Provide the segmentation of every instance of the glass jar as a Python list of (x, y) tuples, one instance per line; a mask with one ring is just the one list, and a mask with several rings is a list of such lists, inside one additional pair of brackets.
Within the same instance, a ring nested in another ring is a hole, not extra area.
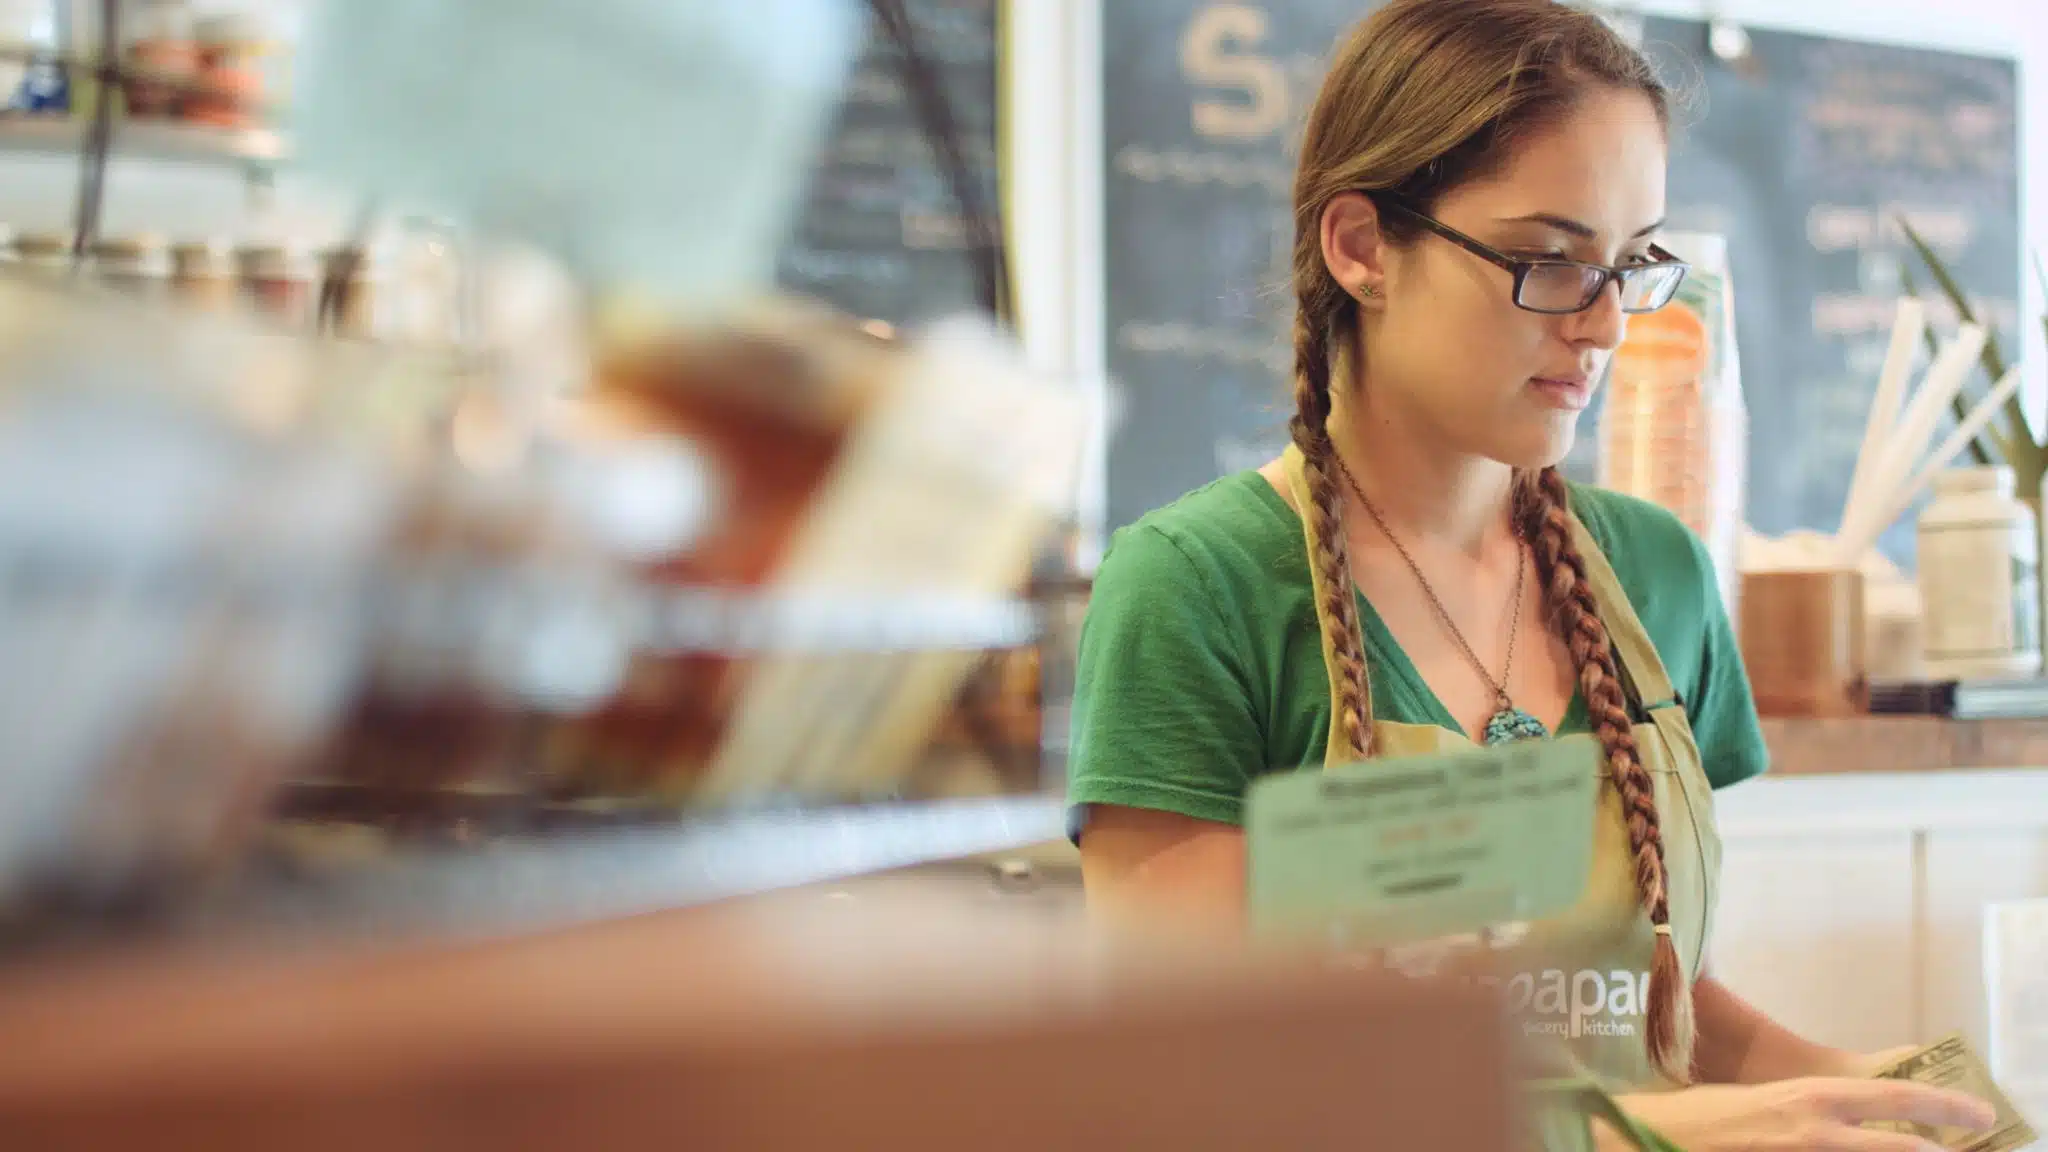
[(92, 265), (96, 278), (107, 285), (145, 297), (156, 296), (165, 288), (167, 279), (166, 250), (161, 241), (149, 236), (121, 236), (103, 239), (94, 244), (92, 251)]
[(2035, 675), (2040, 667), (2038, 562), (2040, 538), (2033, 511), (2015, 497), (2015, 479), (2010, 467), (1953, 468), (1936, 476), (1933, 499), (1918, 519), (1918, 581), (1923, 604), (1924, 675), (1936, 681)]
[(193, 306), (210, 310), (224, 310), (233, 308), (238, 292), (238, 280), (232, 254), (225, 246), (210, 241), (189, 241), (174, 245), (170, 252), (171, 274), (170, 290), (173, 297)]
[(192, 14), (185, 0), (142, 0), (127, 15), (130, 37), (124, 56), (130, 74), (122, 85), (128, 114), (140, 118), (171, 118), (178, 114), (191, 84), (199, 77), (200, 61)]
[(228, 128), (251, 128), (257, 124), (264, 99), (263, 61), (268, 49), (265, 30), (252, 14), (222, 13), (207, 16), (196, 22), (199, 87), (183, 102), (185, 119)]
[(295, 325), (310, 321), (315, 279), (303, 253), (289, 246), (267, 242), (242, 245), (236, 252), (237, 273), (242, 294), (258, 312)]
[(24, 232), (16, 235), (12, 247), (12, 254), (17, 263), (27, 271), (60, 275), (68, 273), (72, 265), (72, 236), (66, 232)]

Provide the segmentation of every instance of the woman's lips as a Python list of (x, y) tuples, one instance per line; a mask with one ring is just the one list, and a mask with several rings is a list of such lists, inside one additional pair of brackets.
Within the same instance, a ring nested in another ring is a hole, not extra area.
[(1552, 407), (1570, 411), (1579, 411), (1585, 409), (1591, 401), (1591, 378), (1584, 376), (1565, 377), (1533, 377), (1530, 383), (1540, 401)]

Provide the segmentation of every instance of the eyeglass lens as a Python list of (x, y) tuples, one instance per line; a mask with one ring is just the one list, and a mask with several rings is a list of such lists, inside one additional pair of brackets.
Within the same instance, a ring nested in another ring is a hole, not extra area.
[[(1604, 287), (1604, 270), (1591, 266), (1566, 263), (1533, 265), (1523, 279), (1518, 302), (1522, 307), (1546, 312), (1573, 312), (1590, 306)], [(1668, 303), (1685, 275), (1682, 267), (1646, 265), (1619, 270), (1622, 311), (1634, 313), (1654, 311)]]

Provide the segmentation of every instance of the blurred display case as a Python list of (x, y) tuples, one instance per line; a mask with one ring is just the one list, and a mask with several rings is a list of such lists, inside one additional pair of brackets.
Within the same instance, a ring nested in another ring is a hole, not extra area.
[[(545, 219), (459, 199), (472, 219), (443, 225), (461, 257), (458, 311), (442, 345), (339, 340), (368, 244), (358, 236), (315, 270), (304, 311), (280, 312), (251, 290), (204, 310), (177, 292), (138, 292), (95, 260), (105, 167), (116, 154), (271, 170), (310, 142), (323, 174), (364, 177), (366, 229), (387, 193), (476, 189), (475, 156), (433, 132), (520, 116), (525, 153), (498, 157), (482, 195), (519, 197), (587, 139), (492, 60), (441, 72), (418, 124), (363, 128), (361, 80), (396, 50), (433, 53), (447, 35), (481, 37), (572, 74), (607, 50), (708, 50), (781, 133), (749, 162), (772, 185), (778, 158), (831, 103), (827, 78), (757, 67), (795, 51), (697, 13), (663, 15), (617, 0), (600, 9), (412, 8), (403, 32), (355, 7), (290, 5), (289, 67), (266, 31), (170, 0), (82, 0), (55, 6), (49, 28), (0, 51), (64, 95), (0, 119), (0, 151), (80, 156), (76, 225), (46, 258), (0, 268), (4, 465), (26, 492), (67, 491), (53, 506), (0, 509), (0, 608), (29, 640), (11, 668), (23, 804), (0, 827), (0, 911), (14, 930), (133, 923), (135, 908), (211, 924), (258, 891), (353, 882), (418, 893), (477, 859), (575, 874), (600, 841), (687, 843), (661, 867), (676, 902), (986, 851), (1057, 835), (1045, 789), (1040, 629), (1029, 563), (1048, 533), (1073, 435), (1059, 388), (1028, 378), (997, 331), (903, 330), (796, 301), (642, 299), (583, 258), (612, 242), (587, 225), (571, 243)], [(788, 0), (832, 17), (800, 52), (826, 65), (861, 11), (916, 115), (954, 159), (946, 91), (902, 6)], [(578, 165), (579, 195), (660, 204), (662, 179), (695, 190), (695, 173), (595, 153)], [(505, 274), (521, 243), (579, 279), (540, 293)], [(991, 314), (1003, 308), (999, 233), (966, 252)], [(638, 77), (698, 125), (693, 84)], [(962, 217), (993, 222), (986, 185), (959, 179)], [(65, 661), (67, 641), (95, 626), (106, 638)], [(297, 86), (308, 28), (316, 29), (310, 84)], [(594, 39), (562, 48), (563, 19)]]
[[(397, 9), (330, 4), (344, 34), (292, 92), (326, 131), (268, 136), (266, 124), (138, 124), (98, 96), (64, 124), (0, 124), (0, 148), (79, 148), (82, 175), (70, 262), (0, 266), (0, 719), (0, 1098), (0, 1131), (34, 1148), (209, 1147), (779, 1147), (1353, 1147), (1359, 1140), (1480, 1150), (1512, 1142), (1506, 1028), (1484, 989), (1388, 982), (1194, 941), (1112, 939), (1085, 921), (1075, 886), (1043, 883), (1018, 850), (1063, 841), (1064, 700), (1081, 597), (1061, 573), (1086, 410), (1071, 382), (1028, 371), (1005, 324), (1007, 274), (994, 212), (943, 138), (959, 219), (971, 223), (978, 316), (906, 329), (727, 284), (763, 211), (678, 213), (718, 202), (736, 166), (772, 183), (825, 72), (786, 66), (834, 47), (828, 23), (802, 44), (686, 6), (405, 0), (411, 51), (445, 65), (411, 73), (373, 51)], [(134, 293), (94, 271), (102, 177), (118, 140), (172, 157), (264, 166), (287, 156), (369, 174), (364, 195), (448, 192), (461, 259), (461, 312), (445, 344), (351, 339), (340, 329), (364, 237), (321, 265), (302, 314)], [(710, 63), (619, 76), (753, 150), (717, 171), (592, 148), (588, 123), (545, 101), (627, 47), (631, 59)], [(780, 13), (868, 13), (927, 129), (949, 136), (944, 97), (900, 3), (773, 0)], [(218, 100), (214, 81), (135, 71), (108, 2), (98, 51), (59, 61), (94, 92)], [(484, 138), (424, 132), (478, 108), (519, 109), (532, 154), (465, 171)], [(321, 100), (378, 74), (377, 99), (421, 114), (353, 125)], [(571, 290), (521, 297), (496, 271), (527, 252), (546, 253)], [(496, 52), (433, 56), (464, 20), (487, 21)], [(721, 113), (722, 77), (762, 91)], [(662, 262), (702, 232), (704, 261)], [(748, 137), (745, 117), (771, 111), (777, 133)], [(642, 252), (652, 205), (671, 225)], [(550, 172), (552, 144), (585, 163)]]

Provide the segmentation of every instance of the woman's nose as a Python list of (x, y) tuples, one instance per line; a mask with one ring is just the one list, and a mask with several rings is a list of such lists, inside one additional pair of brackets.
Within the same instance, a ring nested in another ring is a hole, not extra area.
[(1567, 317), (1567, 339), (1576, 346), (1590, 346), (1609, 352), (1620, 344), (1625, 333), (1627, 316), (1622, 310), (1619, 283), (1609, 282), (1588, 307)]

